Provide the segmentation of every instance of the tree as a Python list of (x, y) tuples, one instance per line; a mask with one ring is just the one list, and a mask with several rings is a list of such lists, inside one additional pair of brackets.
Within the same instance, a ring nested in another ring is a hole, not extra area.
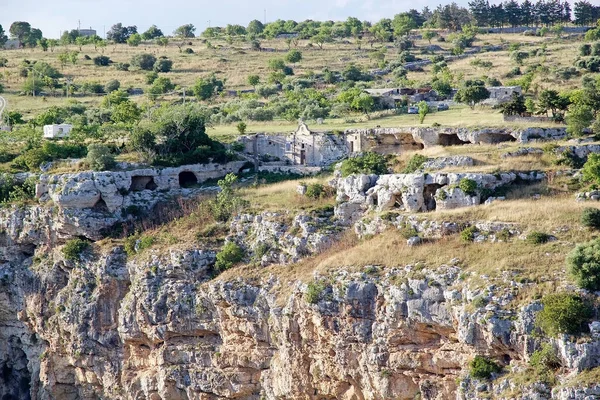
[(585, 104), (573, 104), (568, 108), (568, 112), (566, 120), (567, 122), (567, 132), (574, 136), (583, 136), (584, 130), (590, 126), (594, 119), (594, 115), (593, 111), (591, 107)]
[(407, 13), (404, 13), (395, 15), (392, 21), (392, 25), (394, 34), (398, 37), (408, 36), (411, 30), (415, 29), (417, 27), (415, 22), (411, 16)]
[(163, 77), (159, 77), (155, 79), (149, 91), (150, 98), (154, 99), (160, 95), (165, 94), (174, 90), (175, 86), (169, 78)]
[(115, 43), (126, 43), (130, 36), (137, 33), (137, 26), (132, 26), (126, 27), (121, 24), (123, 23), (118, 23), (113, 25), (106, 35), (107, 39)]
[(297, 63), (301, 61), (302, 59), (302, 54), (299, 50), (293, 49), (294, 50), (290, 50), (286, 55), (286, 61), (290, 62), (291, 63)]
[(88, 44), (88, 38), (84, 36), (78, 36), (75, 40), (76, 45), (79, 47), (79, 51), (81, 52), (84, 45)]
[(256, 86), (260, 84), (260, 77), (257, 75), (249, 75), (247, 79), (248, 84), (256, 88)]
[(88, 147), (86, 162), (94, 171), (104, 171), (112, 169), (116, 165), (114, 157), (110, 150), (106, 145), (100, 144), (90, 144)]
[(547, 115), (549, 109), (551, 110), (553, 116), (556, 116), (558, 110), (565, 110), (568, 106), (568, 104), (565, 104), (566, 98), (561, 96), (558, 91), (551, 89), (547, 89), (542, 91), (539, 95), (538, 100), (538, 104), (539, 110)]
[(374, 106), (374, 101), (373, 97), (366, 93), (361, 93), (359, 96), (355, 97), (350, 106), (357, 111), (363, 111), (367, 116), (369, 112), (373, 110)]
[(489, 26), (491, 18), (491, 13), (490, 6), (488, 0), (475, 0), (468, 3), (471, 13), (476, 22), (477, 26)]
[(143, 70), (149, 71), (153, 70), (154, 66), (156, 62), (156, 58), (152, 54), (142, 53), (143, 54), (138, 54), (133, 57), (131, 61), (131, 65), (135, 66)]
[(417, 106), (418, 106), (419, 114), (419, 118), (420, 124), (423, 124), (424, 120), (426, 116), (430, 111), (430, 108), (428, 104), (424, 101), (420, 101)]
[(242, 135), (246, 132), (247, 126), (247, 124), (243, 122), (239, 122), (236, 127), (238, 131), (239, 134)]
[(16, 21), (11, 24), (9, 31), (12, 37), (17, 39), (23, 44), (31, 32), (31, 26), (28, 22), (20, 21)]
[[(118, 123), (122, 123), (128, 125), (132, 125), (138, 121), (139, 121), (141, 114), (141, 109), (133, 102), (129, 100), (126, 100), (112, 107), (112, 113), (111, 118), (113, 122)], [(116, 91), (112, 93), (116, 93), (120, 91)]]
[(156, 25), (152, 25), (151, 27), (142, 34), (143, 39), (146, 40), (151, 40), (159, 38), (164, 37), (163, 33)]
[(193, 87), (193, 92), (196, 97), (202, 100), (208, 100), (217, 93), (221, 92), (223, 89), (223, 82), (219, 80), (213, 75), (206, 78), (202, 78), (198, 79)]
[(429, 44), (431, 44), (431, 39), (432, 39), (437, 36), (437, 33), (431, 30), (424, 31), (422, 35), (423, 39), (428, 40)]
[(455, 101), (468, 104), (473, 110), (476, 104), (490, 97), (490, 93), (484, 86), (484, 82), (477, 80), (475, 81), (467, 80), (464, 86), (458, 90), (455, 96)]
[(167, 47), (169, 43), (169, 39), (166, 37), (158, 37), (156, 41), (157, 45), (161, 46), (166, 48)]
[(130, 36), (127, 40), (127, 44), (132, 47), (137, 47), (142, 41), (142, 37), (140, 34), (136, 33), (135, 33), (131, 35)]
[(247, 33), (251, 35), (259, 35), (263, 32), (265, 27), (264, 27), (263, 23), (256, 19), (251, 21), (246, 29)]
[(322, 48), (325, 43), (329, 43), (333, 41), (333, 39), (330, 34), (324, 33), (326, 32), (322, 32), (312, 37), (311, 40), (318, 45), (321, 50)]
[(2, 26), (1, 24), (0, 26), (0, 47), (3, 47), (7, 41), (8, 39), (7, 35)]
[(513, 93), (509, 102), (502, 104), (502, 113), (507, 116), (516, 115), (523, 115), (527, 110), (524, 97), (518, 93)]
[(46, 52), (47, 51), (49, 46), (48, 41), (47, 39), (43, 38), (39, 40), (38, 40), (37, 44), (42, 50), (42, 51)]
[(195, 37), (195, 33), (196, 29), (194, 25), (192, 24), (186, 24), (177, 28), (173, 33), (176, 37), (183, 38), (191, 38)]
[(166, 73), (171, 71), (172, 69), (173, 61), (167, 58), (161, 57), (155, 63), (153, 67), (154, 71), (157, 72), (161, 72)]

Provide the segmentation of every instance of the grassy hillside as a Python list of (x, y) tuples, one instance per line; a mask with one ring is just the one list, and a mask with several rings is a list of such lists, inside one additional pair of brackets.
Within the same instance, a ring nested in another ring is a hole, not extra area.
[[(26, 59), (32, 62), (42, 60), (57, 68), (64, 76), (60, 81), (64, 82), (68, 77), (75, 86), (91, 81), (104, 85), (112, 80), (118, 80), (123, 88), (141, 88), (146, 92), (150, 86), (145, 82), (147, 72), (130, 67), (130, 71), (120, 71), (115, 68), (117, 63), (130, 63), (133, 56), (143, 53), (150, 53), (157, 57), (165, 56), (173, 61), (173, 71), (161, 75), (169, 78), (177, 86), (178, 94), (162, 96), (159, 101), (182, 99), (182, 89), (186, 90), (187, 100), (192, 96), (191, 89), (197, 79), (213, 74), (224, 81), (226, 90), (242, 90), (251, 88), (247, 81), (248, 75), (256, 74), (266, 83), (269, 74), (268, 61), (273, 58), (283, 58), (289, 47), (284, 40), (264, 40), (261, 44), (263, 51), (252, 51), (248, 41), (236, 41), (193, 39), (183, 44), (172, 39), (168, 46), (161, 47), (151, 42), (144, 42), (138, 47), (115, 45), (95, 50), (93, 45), (60, 47), (44, 52), (37, 48), (0, 51), (0, 58), (8, 59), (7, 66), (0, 69), (4, 91), (10, 110), (16, 110), (30, 117), (52, 106), (65, 104), (66, 99), (59, 88), (60, 97), (46, 96), (33, 97), (21, 95), (25, 79), (19, 75), (21, 62)], [(479, 34), (473, 46), (502, 45), (506, 50), (483, 53), (448, 62), (456, 87), (465, 79), (484, 78), (495, 78), (506, 84), (511, 80), (506, 75), (518, 65), (510, 59), (511, 52), (519, 46), (519, 50), (540, 54), (526, 59), (520, 68), (524, 73), (530, 70), (535, 72), (530, 92), (535, 93), (545, 88), (570, 89), (578, 86), (581, 77), (575, 75), (569, 79), (559, 76), (561, 71), (572, 66), (577, 52), (577, 38), (532, 37), (516, 34)], [(352, 39), (326, 44), (322, 50), (306, 41), (300, 41), (297, 47), (302, 52), (303, 60), (296, 64), (290, 64), (294, 70), (294, 78), (307, 77), (322, 73), (326, 68), (332, 71), (341, 71), (351, 62), (366, 71), (398, 59), (399, 50), (390, 45), (383, 47), (379, 44), (356, 43)], [(440, 123), (446, 125), (481, 125), (481, 113), (486, 114), (485, 124), (502, 124), (500, 116), (494, 112), (458, 108), (439, 117), (433, 115), (425, 120), (427, 124)], [(427, 66), (422, 71), (408, 72), (405, 82), (395, 82), (390, 74), (364, 84), (370, 88), (405, 85), (417, 87), (431, 83), (432, 66)], [(427, 51), (428, 42), (420, 39), (414, 40), (415, 48), (410, 51), (423, 60), (436, 54), (449, 55), (453, 45), (450, 41), (442, 42), (435, 38), (431, 41), (437, 50)], [(277, 119), (263, 124), (249, 121), (248, 131), (290, 131), (297, 124)], [(339, 129), (344, 127), (373, 125), (365, 116), (357, 115), (354, 119), (325, 119), (329, 129)], [(381, 126), (413, 125), (418, 122), (414, 116), (403, 115), (376, 121)], [(99, 104), (102, 95), (75, 93), (72, 98), (89, 106)], [(76, 64), (61, 65), (57, 57), (64, 51), (79, 51)], [(113, 64), (103, 67), (94, 65), (91, 59), (100, 55), (108, 56)], [(231, 125), (215, 127), (214, 134), (232, 134), (236, 131)], [(330, 97), (336, 93), (330, 85), (318, 84), (317, 90), (326, 90)], [(472, 66), (473, 59), (492, 62), (485, 68)], [(222, 96), (211, 100), (211, 104), (223, 103), (229, 99), (224, 92)], [(149, 102), (146, 95), (132, 97), (139, 103)], [(192, 55), (181, 51), (180, 50), (191, 49)], [(384, 61), (376, 59), (383, 54)]]

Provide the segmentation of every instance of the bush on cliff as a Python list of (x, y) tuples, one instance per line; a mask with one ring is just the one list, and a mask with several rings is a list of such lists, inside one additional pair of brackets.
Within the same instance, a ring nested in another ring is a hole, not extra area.
[(429, 159), (427, 157), (419, 154), (414, 154), (408, 161), (405, 168), (402, 171), (403, 174), (407, 174), (414, 173), (422, 168), (423, 164)]
[(596, 291), (600, 289), (600, 240), (598, 239), (578, 245), (567, 257), (567, 264), (569, 272), (579, 286), (585, 289)]
[(62, 250), (63, 255), (67, 260), (74, 261), (80, 260), (81, 254), (91, 246), (88, 241), (77, 238), (76, 239), (72, 239), (68, 241), (65, 245)]
[(568, 293), (558, 293), (546, 295), (542, 300), (544, 308), (537, 314), (536, 321), (536, 325), (546, 334), (550, 336), (555, 337), (561, 334), (567, 334), (576, 335), (580, 333), (585, 329), (585, 325), (592, 316), (592, 310), (581, 297)]
[(493, 373), (499, 373), (502, 368), (497, 364), (493, 361), (483, 356), (478, 355), (470, 362), (470, 373), (473, 378), (480, 379), (490, 379)]
[(86, 163), (90, 166), (89, 167), (95, 171), (104, 171), (112, 169), (116, 164), (114, 156), (111, 152), (108, 146), (101, 144), (90, 144), (88, 147), (88, 151), (86, 159)]
[(373, 174), (380, 175), (388, 173), (388, 167), (386, 157), (382, 155), (372, 152), (365, 152), (364, 154), (344, 160), (341, 167), (341, 172), (344, 177), (354, 174)]
[(223, 247), (219, 253), (217, 253), (216, 258), (215, 269), (220, 272), (224, 271), (232, 267), (236, 264), (242, 261), (244, 257), (244, 250), (239, 246), (235, 243), (231, 242), (227, 242)]

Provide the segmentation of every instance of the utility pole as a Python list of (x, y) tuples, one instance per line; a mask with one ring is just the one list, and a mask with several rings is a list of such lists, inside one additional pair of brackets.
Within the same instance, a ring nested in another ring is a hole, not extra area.
[(183, 104), (185, 104), (186, 95), (186, 91), (184, 87), (183, 89)]
[(264, 12), (264, 19), (263, 23), (266, 24), (267, 22), (267, 11), (265, 7)]

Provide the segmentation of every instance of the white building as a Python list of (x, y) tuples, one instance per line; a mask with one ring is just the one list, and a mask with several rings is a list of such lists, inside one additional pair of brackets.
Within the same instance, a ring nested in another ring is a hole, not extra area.
[(73, 126), (69, 124), (56, 124), (54, 125), (44, 125), (44, 138), (50, 139), (59, 138), (68, 138)]

